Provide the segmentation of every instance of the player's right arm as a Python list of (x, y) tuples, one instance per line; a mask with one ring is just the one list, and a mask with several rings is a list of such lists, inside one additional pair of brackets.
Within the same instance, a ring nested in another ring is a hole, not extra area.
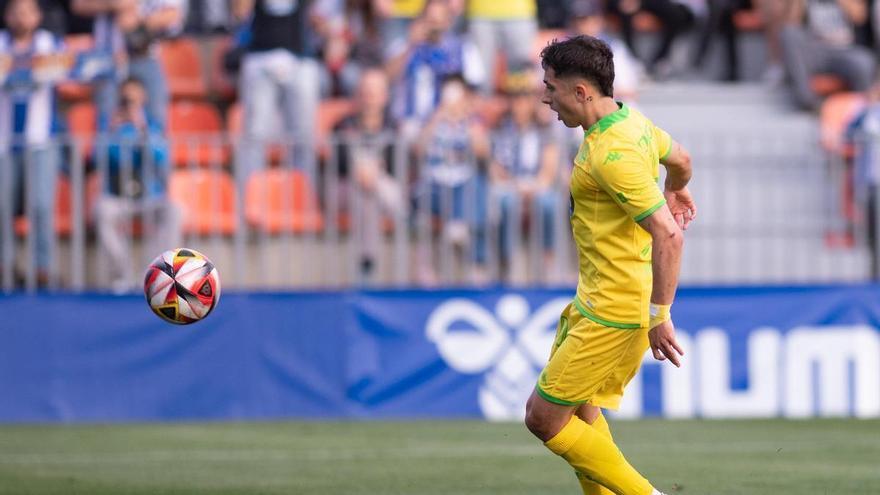
[(651, 298), (651, 313), (649, 337), (650, 346), (655, 359), (662, 360), (669, 359), (676, 367), (680, 366), (679, 356), (683, 355), (683, 351), (675, 338), (674, 327), (669, 314), (669, 309), (674, 299), (677, 286), (683, 248), (683, 232), (667, 206), (664, 205), (637, 223), (652, 235), (652, 261), (653, 283)]
[(667, 170), (664, 191), (664, 195), (669, 209), (678, 226), (683, 230), (687, 229), (690, 223), (696, 217), (697, 209), (692, 197), (687, 187), (692, 174), (691, 159), (687, 150), (680, 144), (670, 139), (670, 147), (667, 153), (660, 161)]

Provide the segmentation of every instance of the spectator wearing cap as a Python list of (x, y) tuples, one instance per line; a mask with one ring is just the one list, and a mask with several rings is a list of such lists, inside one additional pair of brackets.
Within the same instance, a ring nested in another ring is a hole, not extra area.
[(609, 45), (613, 52), (615, 75), (613, 88), (615, 98), (630, 103), (637, 98), (639, 83), (643, 76), (644, 69), (641, 63), (633, 54), (624, 42), (606, 30), (605, 13), (599, 0), (575, 0), (570, 6), (570, 13), (569, 30), (574, 35), (587, 35), (601, 39)]
[(443, 81), (453, 75), (461, 76), (467, 85), (478, 88), (485, 79), (485, 69), (476, 46), (465, 37), (456, 33), (453, 29), (456, 18), (451, 0), (428, 0), (423, 13), (411, 26), (409, 39), (404, 50), (390, 60), (386, 67), (390, 79), (396, 86), (392, 107), (394, 115), (401, 123), (405, 137), (413, 137), (417, 130), (433, 113), (439, 102)]
[(531, 59), (534, 42), (537, 32), (537, 6), (535, 0), (509, 0), (502, 2), (495, 0), (468, 0), (466, 12), (469, 35), (479, 49), (487, 74), (481, 87), (483, 94), (491, 94), (495, 89), (496, 62), (499, 52), (503, 53), (508, 67), (518, 67), (528, 63)]
[(501, 86), (508, 103), (508, 111), (493, 135), (490, 165), (490, 189), (493, 200), (493, 217), (498, 226), (501, 269), (502, 274), (508, 274), (514, 249), (520, 242), (519, 228), (523, 218), (530, 218), (531, 235), (540, 235), (540, 245), (542, 249), (542, 274), (552, 278), (554, 262), (553, 252), (559, 207), (557, 186), (559, 151), (551, 124), (540, 121), (538, 114), (537, 75), (529, 70), (507, 73)]

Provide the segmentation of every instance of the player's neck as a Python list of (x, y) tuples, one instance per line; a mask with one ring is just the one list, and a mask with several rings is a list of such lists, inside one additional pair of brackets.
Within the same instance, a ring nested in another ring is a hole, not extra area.
[(588, 131), (593, 125), (606, 116), (620, 109), (612, 97), (601, 97), (592, 103), (588, 103), (584, 110), (585, 110), (585, 120), (582, 124), (584, 131)]

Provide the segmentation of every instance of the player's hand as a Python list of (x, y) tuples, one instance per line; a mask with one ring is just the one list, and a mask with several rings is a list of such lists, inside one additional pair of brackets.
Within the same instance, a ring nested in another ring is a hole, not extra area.
[(680, 367), (680, 361), (679, 357), (684, 355), (683, 350), (676, 340), (675, 335), (674, 326), (671, 320), (668, 320), (651, 329), (648, 334), (650, 345), (654, 358), (659, 361), (663, 361), (667, 359), (676, 367)]
[(677, 190), (673, 190), (665, 189), (664, 195), (667, 205), (677, 224), (682, 230), (686, 230), (691, 222), (696, 218), (697, 209), (692, 197), (687, 187)]

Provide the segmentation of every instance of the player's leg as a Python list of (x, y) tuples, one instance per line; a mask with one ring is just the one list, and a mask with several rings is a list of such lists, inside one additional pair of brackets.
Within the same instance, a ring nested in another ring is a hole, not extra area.
[[(589, 404), (585, 404), (576, 409), (576, 415), (599, 432), (606, 436), (609, 440), (613, 441), (610, 428), (600, 408)], [(575, 473), (584, 495), (613, 495), (613, 492), (596, 482), (588, 478), (580, 472), (575, 469)]]
[(653, 486), (629, 464), (614, 443), (606, 436), (574, 414), (574, 406), (553, 403), (540, 396), (536, 388), (527, 404), (526, 425), (533, 434), (543, 441), (546, 447), (566, 460), (570, 465), (589, 479), (598, 483), (619, 495), (652, 495)]

